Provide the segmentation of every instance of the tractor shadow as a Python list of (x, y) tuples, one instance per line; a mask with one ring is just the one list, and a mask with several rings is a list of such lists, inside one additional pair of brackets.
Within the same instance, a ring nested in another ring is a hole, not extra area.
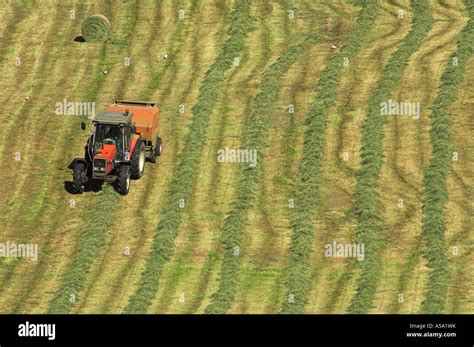
[[(104, 183), (104, 181), (100, 180), (96, 180), (90, 181), (90, 180), (85, 183), (84, 188), (84, 192), (98, 192), (102, 190), (102, 187)], [(64, 181), (64, 189), (70, 194), (77, 195), (75, 194), (78, 194), (73, 191), (73, 182), (71, 181)]]

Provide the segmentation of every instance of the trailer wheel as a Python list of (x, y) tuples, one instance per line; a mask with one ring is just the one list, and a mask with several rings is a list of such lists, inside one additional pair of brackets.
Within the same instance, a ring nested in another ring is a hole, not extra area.
[(149, 158), (150, 162), (155, 163), (156, 163), (156, 157), (161, 155), (162, 151), (162, 141), (160, 137), (157, 137), (156, 143), (154, 149), (153, 147), (153, 152)]
[(162, 140), (160, 137), (157, 137), (156, 151), (156, 155), (159, 156), (162, 154), (163, 147)]
[(84, 163), (80, 162), (76, 162), (73, 167), (73, 177), (72, 188), (73, 192), (77, 194), (81, 194), (84, 190), (84, 186), (86, 175), (86, 167)]
[(138, 179), (142, 177), (144, 170), (146, 157), (145, 156), (145, 146), (143, 140), (138, 140), (133, 151), (130, 161), (131, 163), (131, 178), (134, 179)]
[(129, 193), (130, 185), (130, 169), (129, 165), (120, 165), (118, 169), (118, 173), (116, 181), (117, 191), (122, 195), (126, 195)]

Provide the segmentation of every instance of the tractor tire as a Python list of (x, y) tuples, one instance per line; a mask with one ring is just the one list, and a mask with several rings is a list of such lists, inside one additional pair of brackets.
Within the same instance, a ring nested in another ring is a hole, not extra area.
[(86, 168), (85, 164), (80, 162), (76, 162), (74, 165), (73, 170), (73, 175), (72, 190), (75, 194), (79, 194), (83, 193), (84, 189), (84, 178), (86, 175)]
[(145, 155), (145, 145), (143, 141), (144, 140), (138, 140), (133, 151), (130, 161), (131, 165), (130, 164), (131, 178), (134, 179), (138, 179), (142, 177), (144, 171), (146, 158)]
[(151, 163), (156, 163), (156, 160), (157, 156), (160, 156), (162, 152), (162, 141), (160, 137), (157, 137), (156, 143), (152, 154), (149, 159)]
[(117, 191), (122, 195), (126, 195), (129, 193), (130, 185), (130, 169), (129, 165), (120, 165), (118, 169), (118, 172), (116, 182)]

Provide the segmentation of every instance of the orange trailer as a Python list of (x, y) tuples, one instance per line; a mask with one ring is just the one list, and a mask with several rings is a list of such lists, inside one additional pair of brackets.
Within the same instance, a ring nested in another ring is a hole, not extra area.
[(158, 136), (159, 126), (159, 117), (160, 109), (154, 103), (123, 101), (116, 101), (110, 106), (109, 106), (104, 110), (127, 112), (132, 114), (132, 122), (135, 126), (137, 134), (139, 134), (143, 140), (149, 142), (146, 144), (152, 146)]

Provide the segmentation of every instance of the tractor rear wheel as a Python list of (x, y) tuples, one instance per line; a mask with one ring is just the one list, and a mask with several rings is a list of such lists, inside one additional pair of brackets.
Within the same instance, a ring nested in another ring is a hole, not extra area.
[(133, 151), (130, 161), (131, 163), (131, 178), (136, 179), (138, 179), (142, 177), (144, 170), (146, 157), (145, 156), (145, 145), (143, 141), (144, 140), (138, 140)]
[(72, 188), (73, 192), (77, 194), (81, 194), (84, 190), (84, 186), (86, 174), (86, 167), (84, 163), (80, 162), (76, 162), (73, 167), (73, 177)]
[(130, 185), (130, 169), (129, 165), (120, 165), (118, 169), (118, 173), (116, 182), (117, 190), (121, 195), (126, 195), (129, 193)]
[(150, 162), (155, 163), (156, 163), (156, 157), (161, 155), (162, 151), (162, 141), (160, 137), (157, 137), (155, 146), (151, 155), (149, 159), (150, 159)]

